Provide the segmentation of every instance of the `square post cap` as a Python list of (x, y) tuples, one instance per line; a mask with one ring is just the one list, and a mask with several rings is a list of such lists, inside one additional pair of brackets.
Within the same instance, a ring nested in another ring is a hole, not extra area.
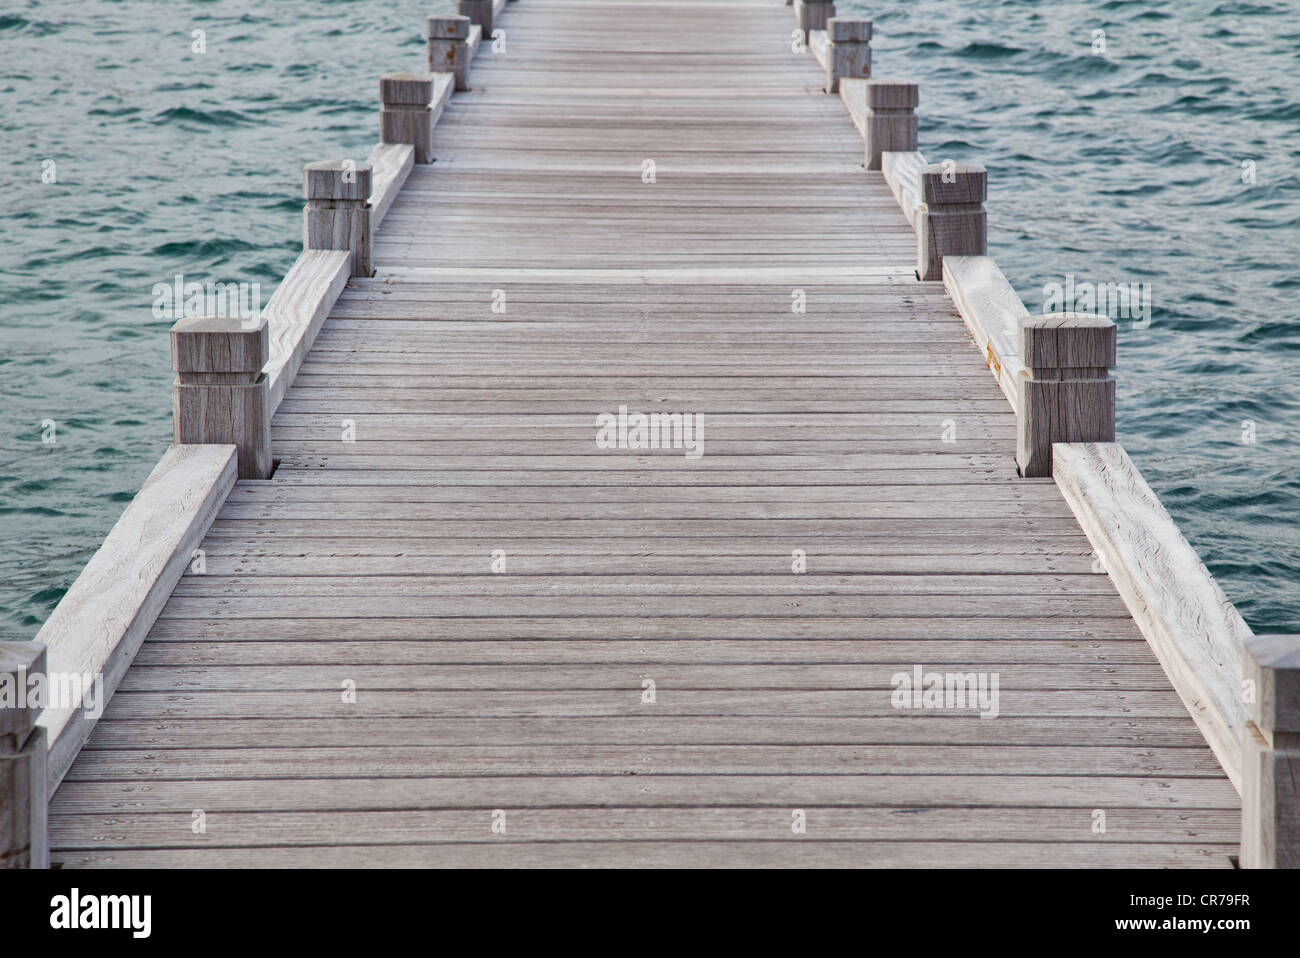
[(922, 202), (930, 206), (941, 206), (951, 204), (975, 204), (984, 202), (987, 197), (987, 172), (982, 165), (970, 163), (950, 163), (934, 163), (921, 168), (918, 175)]
[[(0, 677), (0, 681), (13, 684), (11, 691), (16, 693), (18, 681), (30, 682), (30, 676), (46, 674), (46, 648), (43, 644), (27, 641), (0, 641)], [(41, 703), (28, 700), (23, 708), (11, 707), (0, 707), (0, 750), (18, 751), (27, 740), (43, 707)]]
[(348, 200), (367, 201), (372, 191), (372, 168), (370, 162), (347, 160), (332, 160), (318, 162), (306, 165), (303, 172), (304, 198), (308, 200)]
[(256, 379), (269, 359), (269, 328), (265, 315), (260, 315), (255, 323), (235, 317), (197, 317), (181, 319), (172, 326), (170, 337), (173, 370), (180, 374), (193, 373), (241, 374), (250, 379)]
[(1117, 365), (1117, 326), (1108, 316), (1095, 314), (1064, 312), (1030, 317), (1019, 322), (1018, 339), (1020, 358), (1028, 369), (1070, 368), (1107, 368)]
[(1252, 720), (1262, 730), (1270, 732), (1293, 733), (1300, 732), (1300, 635), (1252, 635), (1243, 642), (1244, 679), (1255, 682), (1255, 701), (1248, 706)]
[(430, 105), (433, 94), (433, 75), (425, 73), (398, 72), (383, 75), (380, 80), (380, 99), (384, 105), (407, 105), (421, 107)]
[(919, 102), (919, 91), (918, 84), (914, 82), (886, 79), (868, 79), (866, 89), (866, 97), (867, 107), (872, 110), (914, 110)]
[(447, 15), (445, 16), (431, 16), (426, 19), (426, 37), (431, 40), (468, 40), (472, 22), (469, 17), (460, 15)]
[(826, 28), (828, 39), (833, 43), (869, 43), (872, 37), (873, 24), (871, 20), (833, 17), (827, 20)]

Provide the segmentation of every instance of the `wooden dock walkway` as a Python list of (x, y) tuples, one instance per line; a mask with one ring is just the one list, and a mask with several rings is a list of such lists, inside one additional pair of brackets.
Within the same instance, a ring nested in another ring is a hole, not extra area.
[[(1017, 476), (1017, 416), (945, 281), (917, 281), (917, 235), (884, 174), (864, 169), (863, 138), (841, 96), (826, 94), (817, 57), (791, 53), (792, 9), (779, 4), (526, 1), (495, 6), (507, 49), (494, 55), (483, 36), (465, 92), (437, 78), (431, 164), (416, 163), (387, 204), (372, 239), (373, 275), (349, 278), (297, 370), (271, 385), (283, 394), (271, 423), (274, 477), (237, 481), (197, 544), (200, 562), (175, 583), (113, 695), (49, 801), (50, 859), (59, 866), (1231, 866), (1241, 838), (1241, 797), (1208, 744), (1204, 701), (1189, 695), (1116, 570), (1057, 479)], [(701, 416), (702, 450), (599, 448), (596, 416), (620, 411)], [(903, 695), (899, 684), (936, 672), (998, 683), (997, 716)]]

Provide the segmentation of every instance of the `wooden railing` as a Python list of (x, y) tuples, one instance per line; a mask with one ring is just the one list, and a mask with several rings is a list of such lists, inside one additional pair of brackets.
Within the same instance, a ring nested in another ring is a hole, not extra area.
[[(930, 165), (916, 148), (915, 85), (870, 78), (870, 57), (865, 58), (869, 77), (840, 75), (837, 89), (864, 141), (864, 167), (880, 170), (918, 238), (918, 280), (942, 280), (1017, 419), (1017, 463), (1022, 476), (1053, 478), (1157, 659), (1242, 799), (1242, 867), (1300, 867), (1300, 636), (1254, 636), (1115, 438), (1115, 382), (1108, 369), (1116, 363), (1117, 329), (1108, 316), (1068, 313), (1032, 317), (986, 250), (984, 202), (987, 176), (982, 166), (949, 162)], [(795, 2), (798, 29), (809, 31), (807, 49), (829, 73), (836, 69), (828, 37), (871, 37), (871, 25), (856, 20), (851, 28), (836, 17), (833, 2)]]
[[(304, 170), (304, 248), (257, 319), (198, 317), (179, 320), (172, 329), (174, 441), (32, 642), (0, 642), (0, 695), (17, 695), (0, 706), (0, 867), (48, 866), (47, 811), (49, 802), (187, 567), (203, 558), (196, 551), (237, 479), (266, 479), (273, 470), (269, 423), (348, 279), (371, 274), (372, 237), (415, 164), (432, 162), (432, 130), (454, 90), (468, 89), (470, 62), (507, 0), (460, 0), (460, 16), (427, 18), (428, 73), (387, 73), (381, 80), (381, 140), (365, 162), (343, 160), (309, 164)], [(44, 689), (63, 690), (51, 699)]]
[[(917, 279), (943, 282), (1018, 420), (1017, 461), (1024, 476), (1053, 478), (1179, 695), (1243, 799), (1242, 866), (1300, 866), (1300, 636), (1254, 636), (1114, 438), (1116, 329), (1107, 317), (1080, 314), (1032, 318), (986, 250), (986, 171), (976, 164), (930, 163), (917, 151), (916, 84), (871, 79), (870, 22), (836, 19), (832, 3), (797, 0), (799, 29), (815, 35), (807, 46), (826, 72), (825, 90), (839, 93), (864, 139), (864, 167), (881, 171), (918, 238)], [(428, 18), (428, 74), (387, 74), (381, 82), (381, 141), (365, 163), (329, 162), (306, 167), (304, 249), (255, 324), (216, 318), (178, 323), (171, 333), (177, 377), (173, 444), (32, 643), (0, 643), (0, 684), (25, 690), (63, 676), (83, 678), (73, 699), (42, 704), (34, 697), (0, 710), (0, 866), (41, 867), (47, 863), (46, 806), (229, 493), (237, 475), (262, 479), (272, 471), (268, 424), (348, 278), (370, 273), (371, 237), (415, 163), (431, 161), (431, 131), (453, 90), (468, 89), (470, 59), (499, 15), (505, 0), (461, 0), (461, 16)]]

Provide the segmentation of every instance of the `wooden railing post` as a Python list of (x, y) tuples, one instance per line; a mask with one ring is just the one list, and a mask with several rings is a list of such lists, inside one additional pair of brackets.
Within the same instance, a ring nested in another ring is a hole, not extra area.
[(826, 27), (829, 46), (829, 56), (826, 70), (825, 93), (838, 93), (840, 78), (865, 79), (870, 76), (871, 56), (872, 21), (859, 19), (842, 19), (833, 17), (828, 19)]
[(453, 16), (429, 16), (426, 22), (428, 69), (431, 73), (452, 73), (454, 77), (454, 90), (459, 91), (468, 90), (468, 74), (470, 54), (468, 45), (471, 23), (470, 17), (457, 15)]
[(1108, 368), (1116, 364), (1117, 332), (1115, 324), (1105, 316), (1075, 313), (1060, 313), (1022, 319), (1019, 328), (1019, 351), (1024, 370), (1018, 392), (1017, 427), (1017, 461), (1022, 477), (1052, 476), (1052, 443), (1114, 442), (1116, 383)]
[(982, 165), (947, 162), (922, 167), (918, 175), (918, 189), (921, 206), (917, 223), (918, 260), (917, 277), (921, 280), (940, 280), (942, 276), (942, 260), (945, 255), (987, 255), (987, 221), (983, 204), (987, 194), (987, 173)]
[(458, 0), (458, 14), (469, 18), (472, 24), (480, 26), (482, 30), (482, 42), (490, 42), (493, 28), (493, 12), (494, 4), (493, 0)]
[(1243, 659), (1248, 701), (1249, 717), (1243, 736), (1242, 838), (1239, 863), (1242, 868), (1300, 868), (1300, 635), (1262, 635), (1245, 638)]
[(304, 249), (345, 250), (352, 252), (352, 276), (371, 276), (371, 231), (369, 197), (372, 191), (372, 168), (370, 163), (343, 160), (313, 163), (304, 167)]
[(806, 39), (812, 30), (825, 30), (827, 21), (835, 16), (835, 8), (832, 0), (794, 0), (794, 4), (798, 27), (803, 32)]
[(431, 104), (433, 93), (433, 78), (432, 74), (392, 73), (380, 77), (381, 110), (380, 141), (386, 143), (414, 145), (414, 163), (425, 164), (432, 162), (432, 138), (433, 124)]
[(882, 152), (913, 152), (917, 150), (918, 136), (918, 120), (915, 112), (919, 99), (919, 92), (917, 83), (888, 80), (869, 80), (866, 86), (865, 153), (864, 163), (867, 170), (880, 170)]
[(272, 472), (268, 381), (263, 371), (269, 355), (269, 333), (265, 316), (250, 327), (237, 318), (204, 317), (181, 319), (171, 329), (172, 363), (178, 377), (173, 386), (174, 441), (179, 444), (234, 444), (238, 450), (238, 477), (245, 479), (266, 479)]
[(48, 751), (45, 728), (35, 725), (43, 706), (40, 701), (29, 701), (29, 695), (48, 685), (42, 680), (33, 686), (31, 678), (46, 673), (45, 646), (32, 642), (0, 642), (0, 868), (47, 868), (49, 864), (48, 833), (47, 759)]

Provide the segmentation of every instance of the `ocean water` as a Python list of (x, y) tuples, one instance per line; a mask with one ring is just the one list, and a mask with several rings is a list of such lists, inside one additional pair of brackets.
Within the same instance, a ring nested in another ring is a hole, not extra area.
[[(930, 159), (981, 161), (990, 171), (990, 251), (1033, 312), (1053, 283), (1126, 283), (1150, 290), (1150, 312), (1120, 321), (1119, 434), (1155, 490), (1252, 626), (1258, 631), (1300, 631), (1300, 327), (1295, 299), (1299, 287), (1300, 9), (1293, 3), (981, 0), (885, 0), (872, 6), (841, 2), (839, 11), (875, 19), (875, 74), (920, 82), (921, 147)], [(377, 138), (377, 76), (386, 71), (423, 68), (422, 18), (452, 9), (451, 2), (309, 0), (178, 2), (45, 0), (6, 4), (0, 15), (0, 125), (7, 147), (0, 275), (0, 638), (30, 639), (155, 464), (170, 438), (168, 319), (154, 319), (152, 286), (174, 278), (259, 283), (266, 301), (300, 249), (300, 167), (313, 159), (365, 155)]]

